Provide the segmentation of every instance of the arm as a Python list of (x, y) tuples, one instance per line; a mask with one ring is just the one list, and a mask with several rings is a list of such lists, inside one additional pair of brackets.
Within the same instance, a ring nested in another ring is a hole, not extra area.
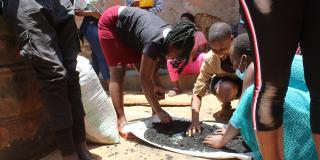
[(95, 11), (91, 11), (79, 10), (75, 10), (75, 15), (78, 16), (84, 16), (82, 17), (90, 16), (94, 17), (98, 19), (100, 18), (101, 14), (99, 12)]
[(194, 36), (195, 36), (195, 43), (190, 56), (192, 57), (189, 59), (195, 59), (198, 55), (200, 53), (205, 52), (207, 43), (206, 37), (205, 36), (202, 32), (198, 31), (199, 32), (196, 32)]
[(202, 33), (204, 32), (198, 31), (196, 35), (197, 37), (198, 42), (199, 40), (198, 44), (199, 48), (198, 49), (199, 52), (205, 52), (206, 48), (206, 46), (208, 42), (204, 34)]
[(190, 136), (195, 135), (193, 134), (201, 132), (201, 124), (199, 120), (199, 114), (201, 106), (201, 101), (202, 97), (206, 94), (206, 91), (209, 85), (210, 81), (211, 78), (214, 73), (210, 64), (212, 61), (210, 54), (207, 54), (204, 61), (203, 62), (200, 71), (200, 73), (195, 84), (194, 85), (192, 100), (191, 105), (192, 119), (192, 123), (188, 129), (187, 133), (189, 137)]
[[(234, 127), (229, 123), (228, 124), (226, 129), (220, 129), (215, 132), (215, 135), (209, 135), (204, 139), (203, 143), (208, 145), (213, 148), (221, 148), (223, 147), (235, 137), (239, 135), (241, 130)], [(217, 132), (221, 132), (224, 134), (217, 134)], [(224, 130), (226, 131), (221, 131)]]
[(156, 64), (153, 74), (152, 78), (153, 78), (154, 89), (154, 93), (155, 93), (158, 100), (162, 100), (165, 99), (165, 91), (160, 82), (160, 79), (159, 72), (158, 72), (160, 67), (159, 63), (156, 63)]
[(153, 75), (152, 79), (153, 77), (153, 82), (155, 85), (156, 86), (161, 86), (161, 85), (159, 77), (159, 72), (158, 72), (160, 67), (159, 63), (156, 63), (155, 66), (153, 74)]
[(189, 127), (187, 131), (187, 135), (190, 136), (192, 136), (196, 134), (197, 133), (201, 133), (201, 124), (199, 120), (199, 114), (201, 105), (201, 101), (202, 97), (197, 96), (199, 95), (194, 94), (193, 93), (191, 102), (192, 118), (192, 123)]
[(154, 93), (153, 74), (156, 63), (157, 62), (146, 55), (144, 53), (142, 56), (140, 70), (140, 74), (141, 84), (146, 98), (154, 111), (158, 116), (163, 123), (169, 123), (172, 119), (168, 113), (166, 112), (161, 108), (156, 96)]

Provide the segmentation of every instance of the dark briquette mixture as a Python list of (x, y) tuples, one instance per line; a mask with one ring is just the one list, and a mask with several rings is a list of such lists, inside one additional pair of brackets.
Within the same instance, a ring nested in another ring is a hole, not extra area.
[(204, 139), (207, 135), (213, 135), (213, 132), (219, 128), (215, 125), (211, 126), (207, 124), (202, 123), (202, 133), (197, 134), (192, 137), (187, 136), (185, 132), (186, 132), (191, 123), (192, 122), (176, 120), (169, 124), (153, 123), (153, 128), (150, 128), (145, 132), (144, 137), (148, 140), (154, 143), (161, 145), (166, 146), (177, 149), (186, 150), (198, 151), (205, 152), (213, 152), (220, 151), (236, 153), (246, 153), (251, 151), (244, 142), (241, 136), (237, 137), (231, 141), (224, 147), (220, 149), (214, 149), (205, 145), (202, 143)]

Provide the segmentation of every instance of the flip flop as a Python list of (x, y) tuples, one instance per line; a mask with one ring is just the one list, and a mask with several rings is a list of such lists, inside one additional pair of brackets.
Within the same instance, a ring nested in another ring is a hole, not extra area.
[(168, 92), (168, 96), (171, 97), (177, 96), (178, 95), (182, 93), (182, 91), (181, 90), (177, 88), (174, 88), (172, 89)]
[(127, 139), (135, 139), (136, 137), (133, 133), (129, 132), (123, 132), (119, 131), (119, 134), (122, 138)]

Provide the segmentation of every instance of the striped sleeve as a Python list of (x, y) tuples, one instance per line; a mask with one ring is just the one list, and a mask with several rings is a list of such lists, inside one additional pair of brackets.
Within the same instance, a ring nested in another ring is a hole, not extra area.
[(159, 14), (164, 8), (164, 1), (162, 0), (156, 0), (154, 1), (155, 3), (154, 7), (153, 7), (147, 10), (150, 12), (154, 13), (155, 14)]

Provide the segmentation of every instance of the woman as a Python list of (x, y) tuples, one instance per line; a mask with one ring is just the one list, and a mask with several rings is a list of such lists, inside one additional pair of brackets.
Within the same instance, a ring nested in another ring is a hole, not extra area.
[[(239, 77), (244, 79), (244, 87), (245, 91), (242, 95), (238, 106), (225, 129), (216, 130), (215, 135), (206, 136), (204, 143), (214, 148), (221, 148), (231, 140), (240, 134), (243, 136), (245, 141), (253, 152), (254, 159), (262, 159), (259, 149), (252, 126), (252, 113), (251, 108), (253, 93), (253, 78), (254, 72), (252, 51), (251, 53), (249, 38), (247, 34), (242, 34), (234, 40), (234, 45), (230, 57), (234, 67), (237, 71)], [(285, 109), (284, 114), (284, 133), (285, 140), (284, 142), (285, 146), (284, 151), (285, 159), (316, 159), (317, 156), (312, 139), (310, 132), (309, 134), (310, 125), (308, 120), (310, 111), (309, 106), (310, 99), (304, 78), (302, 60), (302, 56), (295, 56), (292, 66), (289, 86), (284, 105)]]
[(163, 123), (169, 123), (171, 119), (170, 115), (160, 107), (158, 100), (164, 99), (164, 91), (158, 80), (158, 74), (155, 67), (158, 61), (162, 60), (166, 57), (172, 59), (184, 60), (188, 61), (190, 53), (194, 44), (194, 37), (195, 27), (192, 23), (186, 22), (181, 22), (172, 27), (157, 16), (147, 11), (135, 7), (115, 6), (105, 11), (99, 21), (98, 29), (99, 31), (99, 38), (102, 49), (110, 70), (110, 83), (109, 88), (114, 106), (117, 114), (119, 131), (120, 135), (126, 138), (131, 138), (132, 135), (123, 131), (123, 126), (127, 121), (125, 117), (123, 103), (123, 81), (125, 73), (125, 66), (128, 64), (134, 64), (136, 68), (140, 73), (141, 84), (145, 95), (154, 112), (155, 112)]

